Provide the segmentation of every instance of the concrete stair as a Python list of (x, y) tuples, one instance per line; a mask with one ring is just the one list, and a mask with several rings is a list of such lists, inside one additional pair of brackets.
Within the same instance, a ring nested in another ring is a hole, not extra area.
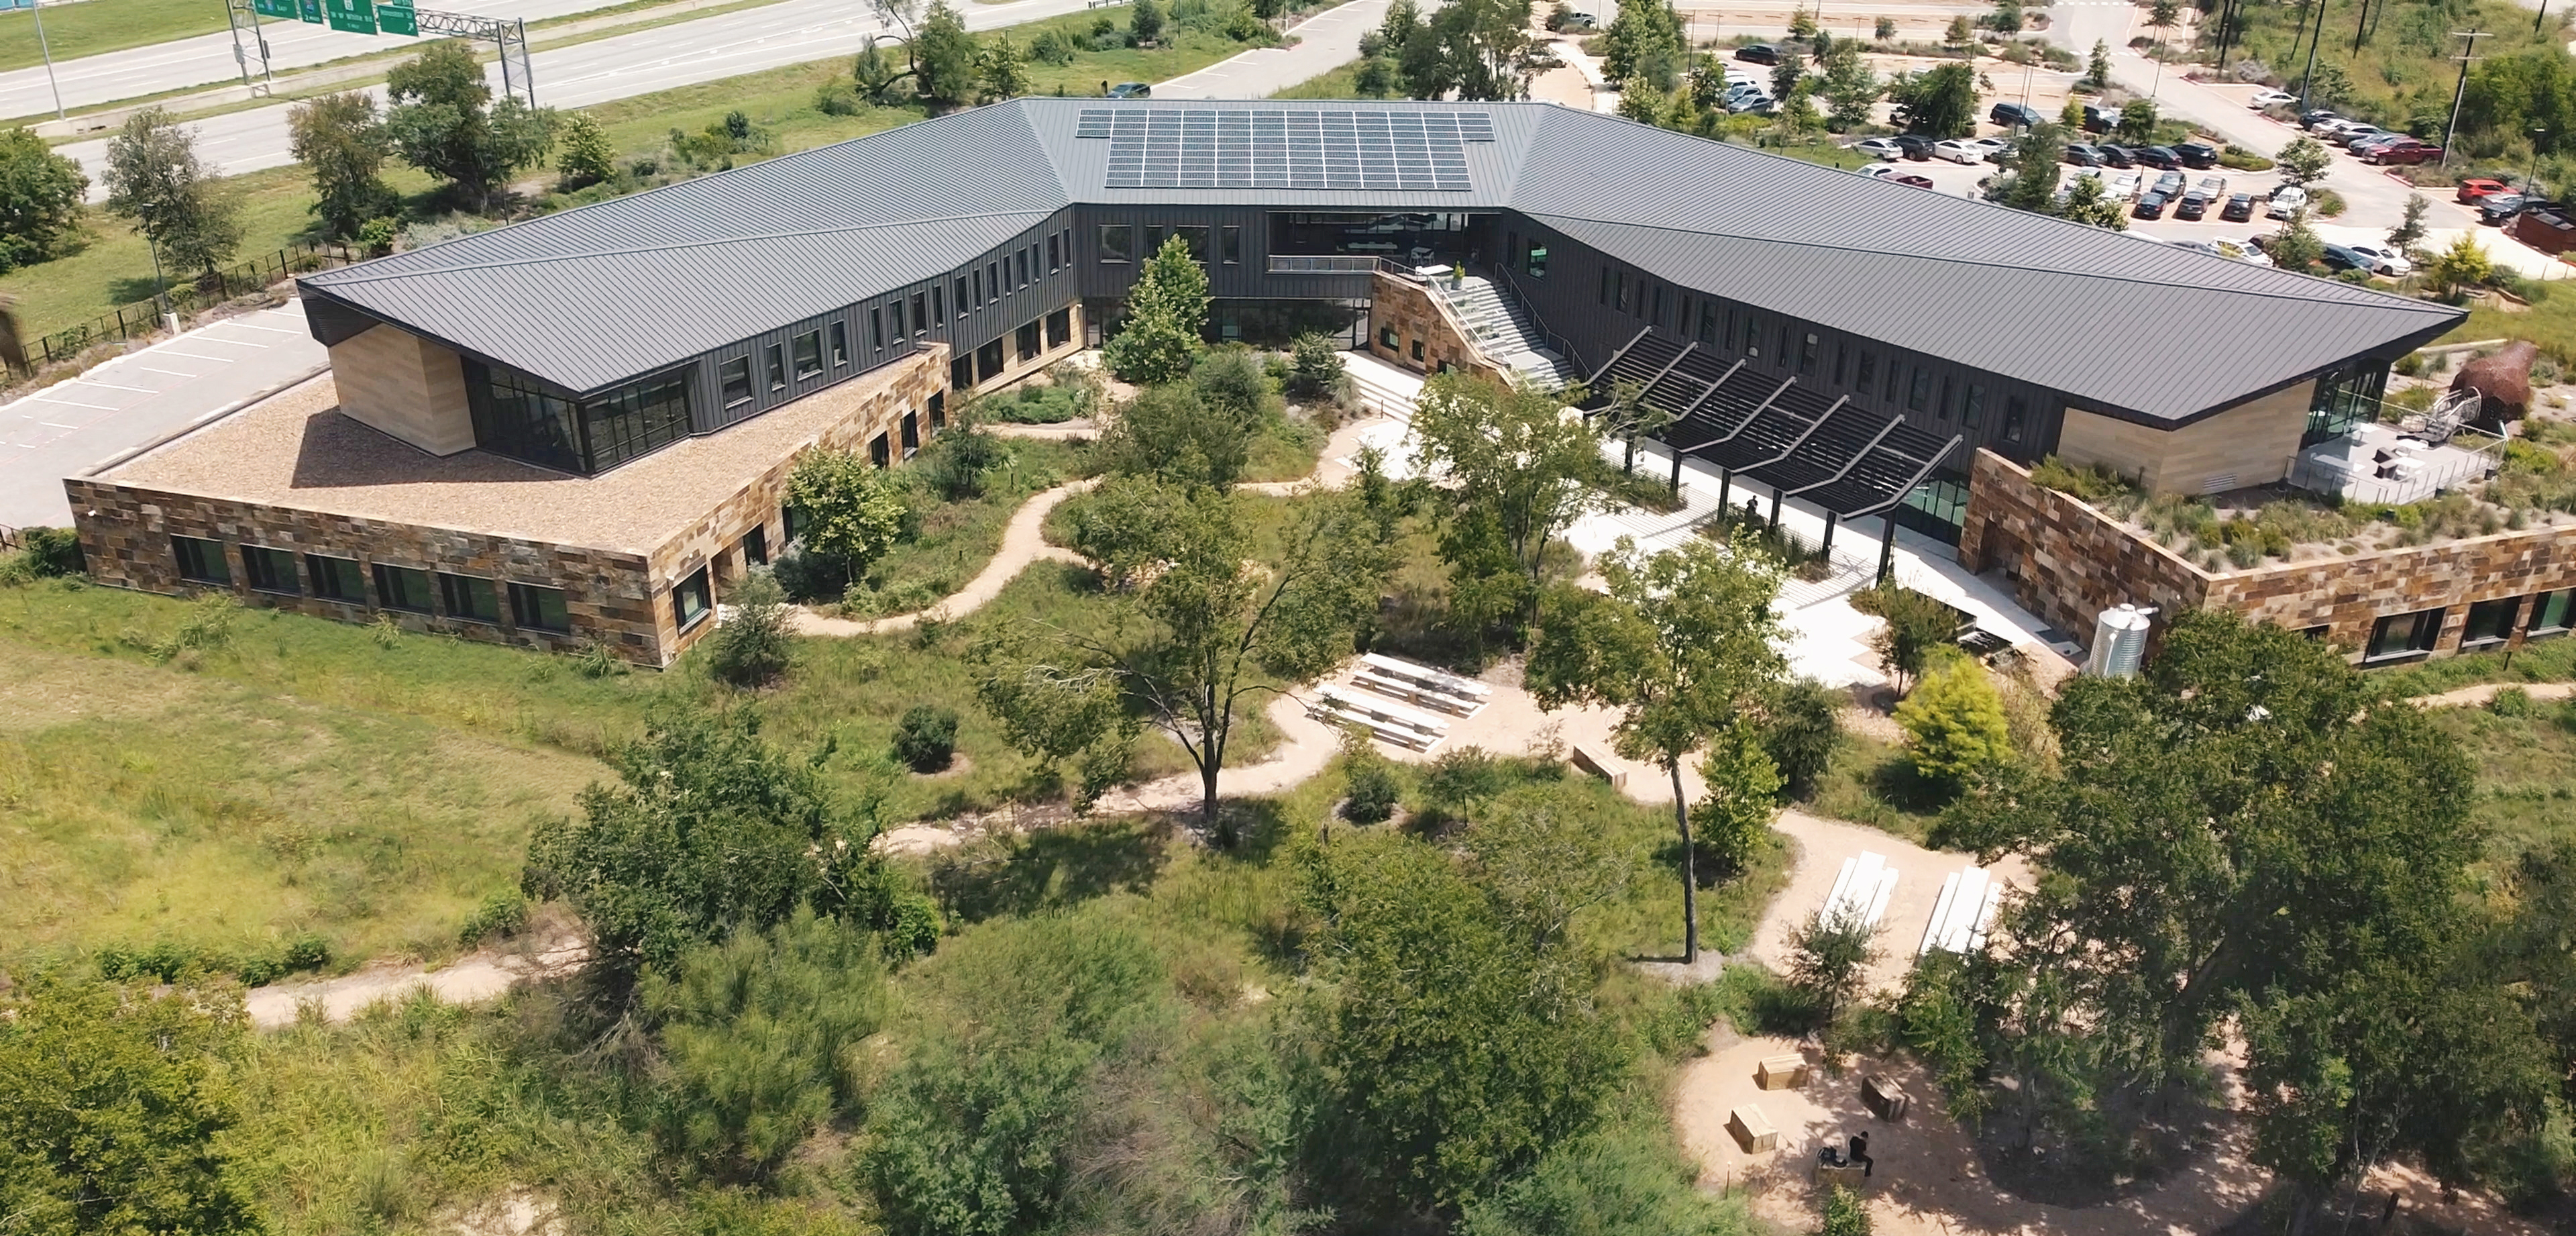
[(1423, 379), (1421, 375), (1386, 362), (1364, 350), (1355, 349), (1344, 354), (1345, 370), (1361, 402), (1376, 412), (1400, 421), (1409, 422)]
[(1431, 288), (1487, 357), (1517, 373), (1530, 384), (1541, 387), (1562, 387), (1580, 378), (1566, 359), (1546, 346), (1548, 338), (1514, 298), (1506, 295), (1489, 279), (1469, 275), (1455, 284), (1446, 279), (1433, 278)]

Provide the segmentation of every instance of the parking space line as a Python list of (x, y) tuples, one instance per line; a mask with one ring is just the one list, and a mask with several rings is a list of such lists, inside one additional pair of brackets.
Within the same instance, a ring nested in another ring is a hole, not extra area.
[(247, 329), (267, 331), (275, 333), (298, 334), (307, 333), (290, 329), (262, 326), (235, 318), (221, 324), (237, 326)]
[(267, 349), (270, 345), (224, 339), (213, 335), (209, 332), (203, 332), (196, 336), (200, 341), (262, 349)]
[(207, 356), (179, 351), (166, 346), (157, 350), (159, 354), (168, 355), (228, 364), (233, 363), (236, 358), (226, 358)]
[(176, 376), (189, 379), (195, 379), (202, 376), (183, 372), (158, 369), (137, 364), (136, 368), (149, 372), (171, 376)]
[(70, 380), (64, 384), (80, 384), (140, 393), (157, 394), (162, 393), (150, 389), (109, 383), (86, 377), (79, 377)]
[(68, 430), (78, 430), (81, 426), (63, 424), (52, 422), (39, 422), (39, 424), (44, 426)]
[(126, 410), (113, 405), (102, 405), (90, 404), (54, 397), (47, 394), (37, 393), (26, 397), (31, 400), (85, 408), (93, 410), (120, 411)]

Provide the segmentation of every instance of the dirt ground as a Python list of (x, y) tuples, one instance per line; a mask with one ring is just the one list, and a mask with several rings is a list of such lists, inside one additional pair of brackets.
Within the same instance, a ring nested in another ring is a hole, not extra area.
[(331, 1024), (345, 1023), (373, 1004), (402, 998), (415, 988), (427, 988), (445, 1002), (466, 1006), (499, 996), (522, 982), (572, 973), (590, 958), (590, 947), (579, 935), (565, 932), (512, 949), (485, 949), (432, 972), (416, 966), (379, 963), (339, 978), (316, 982), (282, 983), (248, 991), (245, 1002), (251, 1024), (263, 1030), (295, 1024), (305, 1004), (315, 1005)]

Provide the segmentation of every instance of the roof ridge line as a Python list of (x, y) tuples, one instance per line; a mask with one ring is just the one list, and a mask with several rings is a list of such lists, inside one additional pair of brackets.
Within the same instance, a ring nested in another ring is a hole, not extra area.
[[(1797, 241), (1678, 225), (1519, 209), (1532, 217), (1712, 237), (1756, 243), (1833, 251), (1881, 258), (1901, 258), (1959, 266), (1968, 266), (2025, 274), (2050, 275), (2170, 288), (2178, 285), (2168, 281), (2111, 273), (2069, 271), (2053, 267), (2025, 265), (1982, 259), (1954, 257), (1808, 241)], [(2295, 294), (2188, 284), (2199, 290), (2294, 302), (2347, 307), (2365, 307), (2362, 302)], [(2425, 303), (2358, 288), (2394, 308), (2432, 307)]]
[(1059, 208), (991, 212), (886, 221), (833, 228), (758, 234), (505, 259), (462, 266), (446, 266), (415, 270), (405, 270), (332, 280), (314, 279), (318, 287), (338, 287), (469, 270), (488, 270), (572, 260), (579, 260), (773, 240), (783, 240), (847, 234), (884, 228), (990, 219), (1051, 215)]

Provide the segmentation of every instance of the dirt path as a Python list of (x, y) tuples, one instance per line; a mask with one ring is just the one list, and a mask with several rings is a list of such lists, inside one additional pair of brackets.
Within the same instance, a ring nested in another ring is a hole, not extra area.
[(2576, 683), (2488, 683), (2463, 687), (2445, 692), (2411, 698), (2410, 702), (2429, 708), (2485, 706), (2501, 691), (2514, 686), (2524, 691), (2534, 700), (2551, 700), (2564, 699), (2576, 694)]
[(522, 952), (485, 949), (440, 969), (378, 963), (347, 976), (315, 982), (284, 983), (250, 989), (244, 1002), (252, 1025), (267, 1030), (295, 1024), (302, 1004), (316, 1003), (329, 1023), (342, 1025), (373, 1004), (405, 998), (414, 988), (426, 988), (447, 1004), (470, 1005), (496, 998), (522, 982), (572, 973), (588, 960), (591, 950), (578, 936), (564, 935)]
[(866, 621), (826, 617), (801, 606), (793, 611), (790, 627), (797, 634), (840, 637), (876, 634), (912, 629), (925, 615), (944, 621), (963, 617), (993, 600), (1017, 575), (1038, 559), (1079, 562), (1078, 555), (1044, 542), (1044, 522), (1055, 506), (1070, 496), (1090, 490), (1098, 482), (1086, 479), (1049, 489), (1031, 497), (1012, 517), (1007, 525), (999, 548), (983, 570), (960, 590), (927, 610)]

